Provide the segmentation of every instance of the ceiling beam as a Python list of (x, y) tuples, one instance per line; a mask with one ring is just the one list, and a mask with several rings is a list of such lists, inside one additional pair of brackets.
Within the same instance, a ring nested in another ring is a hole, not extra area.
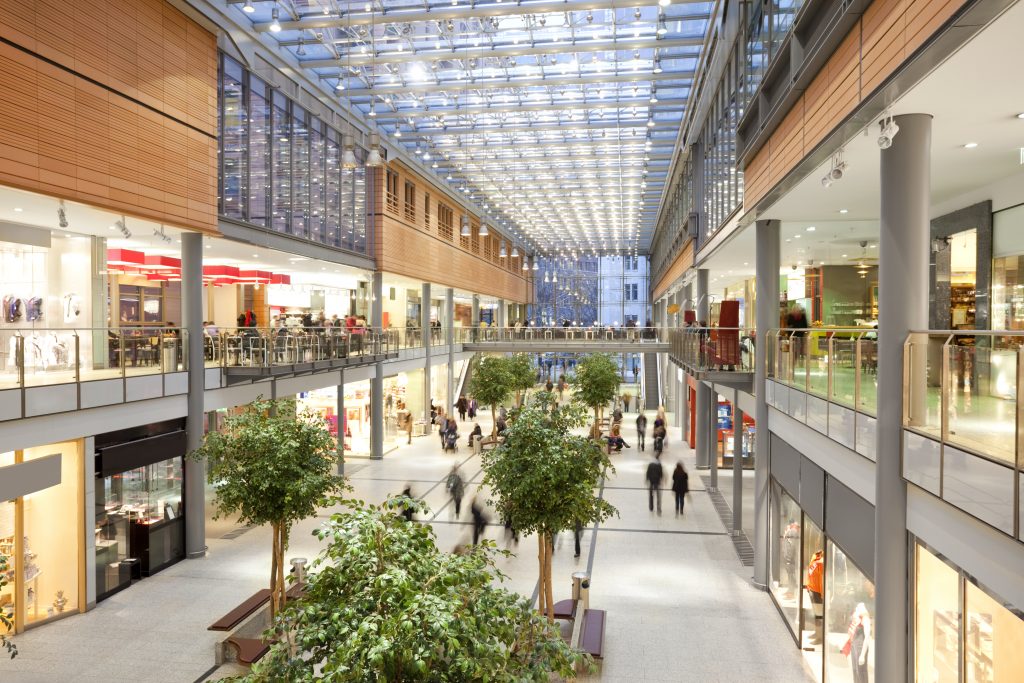
[[(464, 127), (449, 127), (432, 130), (418, 130), (413, 133), (405, 134), (414, 137), (424, 138), (438, 136), (461, 135), (486, 132), (521, 131), (535, 131), (566, 130), (566, 125), (557, 123), (533, 124), (510, 123), (501, 126), (487, 127), (472, 126)], [(674, 130), (678, 128), (679, 123), (659, 124), (649, 128), (646, 124), (646, 119), (632, 120), (634, 121), (591, 124), (577, 127), (589, 130), (612, 129), (659, 130)]]
[(380, 97), (397, 94), (430, 93), (434, 94), (482, 90), (515, 88), (535, 86), (550, 87), (612, 83), (641, 83), (684, 80), (692, 82), (694, 71), (681, 71), (677, 72), (665, 71), (659, 74), (644, 71), (629, 73), (591, 73), (581, 76), (520, 77), (516, 78), (458, 81), (447, 81), (439, 83), (403, 84), (386, 84), (371, 88), (361, 88), (347, 89), (340, 93), (342, 97), (348, 98), (376, 96)]
[(300, 65), (305, 68), (346, 68), (350, 66), (365, 66), (379, 64), (392, 64), (474, 58), (478, 59), (576, 53), (589, 53), (607, 51), (621, 51), (652, 48), (667, 49), (677, 47), (699, 46), (703, 44), (704, 36), (683, 38), (652, 38), (588, 41), (577, 43), (564, 43), (510, 45), (492, 48), (487, 46), (475, 47), (468, 46), (449, 49), (434, 49), (417, 52), (408, 51), (398, 52), (394, 51), (378, 52), (376, 57), (368, 54), (356, 54), (334, 59), (318, 59), (300, 60)]
[[(496, 140), (486, 144), (472, 143), (459, 144), (435, 142), (436, 149), (443, 152), (450, 152), (474, 150), (486, 150), (501, 153), (509, 149), (506, 145), (510, 142), (506, 140)], [(601, 139), (595, 140), (587, 139), (573, 139), (564, 141), (541, 140), (539, 144), (559, 147), (568, 145), (577, 146), (589, 145), (598, 146), (612, 146), (618, 148), (618, 142)], [(640, 147), (644, 146), (644, 140), (638, 139), (634, 141), (626, 141), (631, 145)], [(663, 145), (653, 144), (651, 149), (658, 148), (664, 149), (670, 146), (667, 142)], [(533, 144), (532, 140), (517, 139), (516, 143)], [(667, 153), (658, 157), (671, 158), (672, 153)], [(521, 150), (525, 154), (531, 150)], [(625, 153), (637, 153), (641, 150)]]
[[(399, 23), (433, 22), (448, 20), (469, 20), (483, 18), (534, 15), (594, 10), (618, 9), (655, 6), (655, 0), (543, 0), (524, 4), (502, 3), (491, 2), (485, 5), (434, 5), (425, 10), (418, 8), (414, 10), (396, 10), (388, 12), (361, 12), (338, 16), (324, 16), (320, 14), (312, 14), (295, 21), (279, 21), (281, 30), (321, 29)], [(253, 22), (253, 31), (269, 33), (271, 22)], [(696, 4), (706, 0), (674, 0), (674, 4)]]
[(688, 101), (684, 98), (664, 99), (654, 104), (650, 103), (649, 97), (616, 101), (606, 100), (594, 102), (578, 101), (569, 101), (554, 103), (548, 102), (525, 104), (504, 103), (499, 105), (476, 105), (457, 107), (433, 108), (427, 110), (423, 108), (397, 112), (378, 112), (376, 117), (378, 121), (402, 121), (411, 118), (426, 118), (444, 116), (460, 117), (465, 115), (552, 111), (587, 110), (604, 110), (638, 108), (650, 109), (660, 107), (685, 107)]

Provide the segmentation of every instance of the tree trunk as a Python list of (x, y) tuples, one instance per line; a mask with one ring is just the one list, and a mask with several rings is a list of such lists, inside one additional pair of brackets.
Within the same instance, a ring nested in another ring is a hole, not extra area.
[(547, 614), (546, 603), (547, 596), (545, 583), (546, 579), (547, 559), (547, 549), (544, 534), (538, 534), (538, 551), (539, 567), (538, 590), (538, 611), (543, 614)]
[(554, 622), (552, 572), (553, 543), (551, 535), (545, 534), (547, 548), (546, 559), (546, 575), (545, 586), (547, 594), (547, 599), (546, 599), (548, 620), (553, 623)]
[(280, 538), (279, 545), (281, 555), (278, 564), (278, 570), (279, 574), (278, 581), (278, 612), (283, 611), (286, 605), (285, 570), (285, 558), (288, 542), (288, 528), (286, 524), (281, 524), (279, 528)]
[(497, 407), (496, 403), (491, 405), (492, 419), (492, 439), (496, 439), (497, 435), (497, 420), (498, 418)]
[(272, 524), (273, 545), (272, 552), (272, 561), (270, 583), (271, 598), (270, 602), (271, 616), (272, 622), (277, 614), (275, 597), (276, 593), (279, 559), (280, 555), (279, 550), (279, 537), (276, 524)]

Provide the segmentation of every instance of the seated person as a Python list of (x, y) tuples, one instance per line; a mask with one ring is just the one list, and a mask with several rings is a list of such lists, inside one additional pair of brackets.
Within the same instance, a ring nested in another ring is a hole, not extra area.
[(507, 430), (507, 422), (505, 418), (499, 415), (496, 424), (496, 429), (498, 436), (503, 436), (505, 431)]
[(615, 424), (613, 427), (611, 432), (607, 438), (608, 448), (609, 454), (613, 451), (620, 452), (623, 447), (630, 448), (629, 444), (625, 442), (621, 435), (619, 424)]
[(468, 443), (469, 447), (473, 445), (475, 437), (480, 436), (482, 439), (482, 430), (479, 424), (475, 423), (472, 431), (469, 436)]

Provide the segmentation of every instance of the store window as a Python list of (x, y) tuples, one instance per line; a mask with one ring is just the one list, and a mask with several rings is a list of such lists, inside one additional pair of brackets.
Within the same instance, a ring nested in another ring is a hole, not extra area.
[(39, 490), (12, 501), (0, 502), (0, 554), (8, 558), (7, 584), (0, 593), (0, 607), (14, 622), (16, 631), (22, 631), (27, 625), (61, 617), (81, 610), (83, 606), (79, 589), (82, 584), (83, 559), (82, 550), (82, 462), (79, 441), (71, 441), (0, 454), (0, 467), (44, 459), (59, 459), (60, 483)]
[(959, 578), (957, 571), (919, 544), (916, 553), (915, 662), (916, 682), (921, 683), (958, 683), (960, 637)]
[(827, 629), (825, 641), (825, 681), (846, 683), (870, 683), (874, 681), (874, 585), (835, 543), (829, 541), (827, 549), (825, 594), (826, 598), (825, 616)]
[(965, 593), (965, 680), (969, 683), (988, 683), (1007, 680), (1020, 680), (1024, 675), (1024, 618), (1010, 610), (977, 586), (967, 581)]
[[(808, 516), (804, 515), (802, 534), (803, 563), (802, 567), (804, 592), (803, 597), (802, 647), (805, 652), (821, 654), (824, 634), (824, 602), (825, 560), (824, 535), (822, 531)], [(819, 660), (812, 658), (815, 670), (820, 670), (820, 666), (816, 665)]]
[(786, 493), (778, 483), (773, 480), (772, 484), (771, 535), (771, 582), (770, 589), (791, 630), (795, 634), (800, 628), (801, 561), (802, 513), (796, 501)]

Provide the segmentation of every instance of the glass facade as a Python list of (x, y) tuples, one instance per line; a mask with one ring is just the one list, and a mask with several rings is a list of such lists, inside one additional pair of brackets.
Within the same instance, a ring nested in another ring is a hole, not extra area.
[(1024, 615), (1018, 610), (1005, 605), (948, 562), (934, 554), (921, 544), (916, 544), (915, 553), (914, 637), (915, 662), (914, 680), (920, 683), (994, 683), (1002, 681), (1019, 680), (1024, 667)]
[(646, 257), (626, 256), (605, 256), (601, 257), (561, 258), (540, 258), (535, 285), (535, 299), (534, 324), (542, 326), (561, 326), (565, 325), (586, 326), (644, 326), (649, 319), (648, 304), (648, 261)]
[(741, 92), (742, 80), (742, 44), (738, 41), (729, 60), (708, 114), (701, 137), (701, 148), (704, 154), (703, 173), (703, 208), (700, 226), (700, 240), (702, 244), (712, 235), (743, 205), (743, 176), (737, 165), (736, 129), (744, 111)]
[(361, 165), (366, 153), (358, 147), (354, 150), (359, 164), (354, 170), (341, 168), (342, 135), (314, 112), (308, 110), (243, 67), (229, 56), (222, 54), (220, 74), (220, 150), (219, 211), (223, 217), (359, 254), (367, 254), (369, 247), (368, 218), (366, 214), (367, 170)]
[(843, 683), (868, 683), (874, 681), (874, 585), (834, 542), (828, 541), (827, 548), (825, 593), (826, 597), (825, 608), (826, 633), (825, 642), (825, 680)]
[(794, 499), (786, 493), (778, 483), (772, 481), (772, 503), (770, 519), (770, 537), (772, 541), (770, 545), (770, 590), (792, 632), (796, 633), (800, 627), (800, 615), (799, 611), (802, 522), (802, 511)]

